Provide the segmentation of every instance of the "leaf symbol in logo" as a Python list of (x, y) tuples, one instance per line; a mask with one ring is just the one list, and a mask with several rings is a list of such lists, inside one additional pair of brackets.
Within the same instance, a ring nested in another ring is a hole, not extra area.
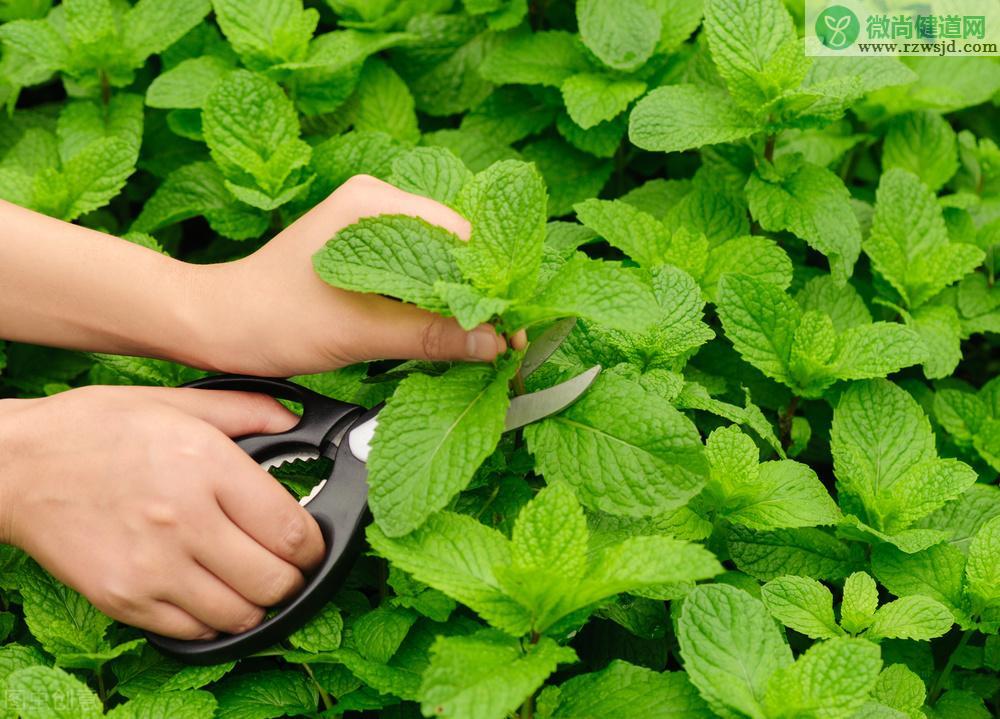
[(838, 19), (834, 19), (831, 15), (824, 16), (824, 21), (827, 27), (832, 33), (828, 40), (831, 47), (839, 48), (845, 45), (847, 41), (845, 30), (849, 27), (851, 20), (851, 15), (845, 15)]

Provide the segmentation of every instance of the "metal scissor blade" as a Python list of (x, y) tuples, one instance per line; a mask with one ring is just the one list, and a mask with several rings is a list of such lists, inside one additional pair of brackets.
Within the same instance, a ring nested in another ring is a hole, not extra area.
[(575, 377), (546, 389), (512, 398), (505, 419), (504, 432), (510, 431), (534, 422), (563, 410), (577, 400), (591, 385), (602, 369), (598, 364)]
[[(602, 369), (598, 364), (578, 376), (546, 389), (513, 398), (505, 417), (504, 432), (513, 430), (558, 412), (575, 402), (592, 384)], [(376, 416), (354, 428), (348, 436), (348, 445), (351, 452), (357, 459), (366, 462), (370, 452), (371, 444), (378, 422)]]
[(527, 377), (546, 361), (565, 340), (572, 331), (577, 321), (575, 317), (569, 317), (556, 322), (543, 332), (531, 342), (522, 361), (520, 370), (522, 377)]

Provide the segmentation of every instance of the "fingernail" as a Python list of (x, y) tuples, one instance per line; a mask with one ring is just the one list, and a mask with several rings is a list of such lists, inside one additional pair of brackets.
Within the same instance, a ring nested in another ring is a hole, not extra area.
[(496, 357), (498, 345), (496, 338), (496, 334), (490, 327), (477, 329), (467, 334), (466, 345), (467, 359), (471, 361), (491, 361)]

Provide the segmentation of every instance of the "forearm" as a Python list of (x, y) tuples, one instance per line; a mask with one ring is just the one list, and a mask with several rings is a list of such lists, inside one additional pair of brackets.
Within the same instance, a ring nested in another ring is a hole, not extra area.
[(121, 239), (61, 221), (0, 201), (0, 338), (72, 349), (152, 356), (197, 363), (199, 358), (178, 356), (178, 348), (199, 346), (195, 296), (203, 279), (191, 266)]

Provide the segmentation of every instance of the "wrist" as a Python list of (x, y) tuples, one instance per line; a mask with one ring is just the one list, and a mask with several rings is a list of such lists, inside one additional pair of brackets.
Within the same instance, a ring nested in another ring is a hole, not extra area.
[(16, 520), (19, 515), (18, 500), (22, 493), (21, 487), (24, 475), (21, 465), (24, 457), (30, 456), (30, 448), (24, 444), (30, 440), (31, 433), (24, 431), (25, 421), (22, 415), (27, 406), (41, 400), (9, 399), (0, 399), (0, 543), (19, 545), (16, 533)]

